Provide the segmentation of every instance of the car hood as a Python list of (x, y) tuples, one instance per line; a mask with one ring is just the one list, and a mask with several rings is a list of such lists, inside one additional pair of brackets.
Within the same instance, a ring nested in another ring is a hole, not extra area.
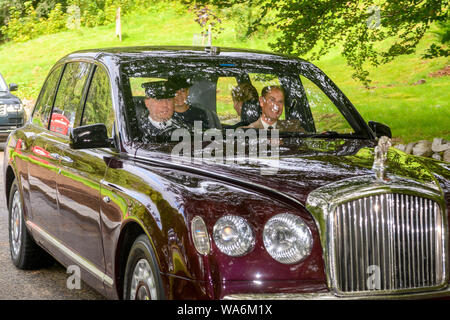
[[(266, 193), (276, 193), (291, 197), (305, 205), (307, 197), (312, 191), (328, 184), (350, 178), (375, 175), (373, 168), (375, 141), (350, 139), (300, 139), (290, 144), (280, 146), (279, 157), (264, 157), (252, 159), (244, 159), (239, 163), (236, 158), (232, 163), (225, 163), (221, 161), (206, 160), (196, 163), (193, 159), (182, 161), (170, 155), (170, 146), (165, 146), (162, 160), (168, 165), (175, 162), (186, 170), (190, 170), (251, 189), (258, 189)], [(440, 190), (440, 185), (433, 172), (425, 164), (428, 159), (409, 155), (394, 148), (389, 148), (386, 173), (388, 177), (393, 175), (418, 182), (436, 190)], [(140, 148), (137, 152), (137, 157), (150, 159), (161, 158), (161, 152), (158, 157), (154, 154), (158, 150), (154, 147)], [(441, 180), (448, 184), (448, 168), (442, 167), (443, 176)]]
[(14, 104), (19, 103), (21, 102), (19, 98), (12, 94), (8, 92), (1, 92), (0, 90), (0, 104)]

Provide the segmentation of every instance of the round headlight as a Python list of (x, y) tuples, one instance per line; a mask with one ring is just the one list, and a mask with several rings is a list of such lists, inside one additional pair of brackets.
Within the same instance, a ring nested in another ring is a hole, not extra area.
[(300, 261), (310, 254), (312, 246), (312, 236), (310, 230), (301, 218), (292, 214), (284, 213), (272, 217), (265, 225), (263, 233), (263, 241), (267, 251), (276, 261), (286, 264), (293, 264)]
[(208, 232), (204, 221), (201, 217), (197, 216), (196, 216), (192, 219), (191, 224), (191, 231), (194, 244), (195, 247), (197, 251), (201, 254), (205, 255), (209, 254), (210, 250), (210, 242)]
[(235, 257), (244, 255), (250, 251), (255, 245), (255, 239), (251, 228), (247, 221), (241, 217), (232, 215), (228, 215), (220, 218), (213, 227), (213, 237), (216, 244), (220, 251), (230, 256), (234, 256)]

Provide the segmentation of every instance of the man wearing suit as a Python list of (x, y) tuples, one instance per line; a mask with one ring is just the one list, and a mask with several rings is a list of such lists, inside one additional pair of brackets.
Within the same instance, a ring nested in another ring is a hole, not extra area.
[(188, 124), (180, 122), (173, 118), (174, 110), (174, 100), (176, 89), (167, 81), (159, 81), (144, 83), (140, 86), (144, 87), (146, 97), (144, 101), (148, 114), (141, 115), (141, 123), (144, 134), (145, 140), (150, 141), (156, 141), (161, 142), (166, 141), (170, 141), (172, 132), (176, 129), (181, 128), (191, 129)]
[(296, 119), (286, 120), (279, 120), (279, 117), (282, 115), (285, 102), (284, 91), (280, 86), (267, 86), (262, 89), (261, 95), (259, 99), (259, 103), (261, 107), (262, 113), (258, 120), (243, 128), (266, 129), (266, 130), (277, 129), (281, 131), (296, 132), (305, 132), (301, 125), (300, 120)]

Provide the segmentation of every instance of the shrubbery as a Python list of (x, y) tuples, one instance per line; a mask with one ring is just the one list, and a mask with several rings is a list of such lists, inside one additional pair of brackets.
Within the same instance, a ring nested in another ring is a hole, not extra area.
[(274, 28), (268, 27), (276, 20), (276, 10), (271, 10), (254, 5), (253, 0), (249, 0), (245, 3), (238, 3), (223, 9), (221, 13), (226, 19), (234, 22), (236, 36), (236, 40), (243, 41), (253, 36), (261, 36), (265, 33), (274, 32)]
[(158, 0), (81, 0), (45, 0), (43, 1), (27, 1), (22, 4), (12, 2), (13, 5), (9, 7), (9, 14), (6, 18), (4, 24), (0, 29), (0, 39), (3, 41), (13, 40), (11, 41), (22, 42), (27, 41), (41, 35), (57, 33), (64, 30), (76, 28), (81, 26), (88, 27), (92, 27), (114, 23), (116, 15), (116, 10), (120, 6), (122, 15), (133, 10), (143, 9), (149, 6)]
[[(149, 14), (155, 13), (167, 6), (172, 5), (166, 0), (29, 0), (24, 2), (19, 0), (0, 0), (0, 42), (9, 41), (24, 42), (42, 35), (51, 34), (70, 29), (75, 29), (81, 27), (95, 27), (114, 23), (117, 9), (120, 5), (122, 15), (135, 11), (145, 11)], [(220, 11), (216, 6), (211, 6), (212, 10), (206, 17), (202, 11), (208, 11), (208, 7), (196, 6), (186, 6), (184, 0), (180, 0), (175, 7), (179, 14), (185, 14), (187, 10), (193, 12), (193, 19), (197, 19), (204, 32), (208, 30), (207, 26), (202, 26), (198, 19), (208, 21), (205, 23), (211, 25), (215, 35), (219, 34), (221, 29), (219, 25), (223, 19), (234, 22), (237, 40), (243, 40), (269, 32), (267, 26), (274, 18), (274, 11), (259, 8), (253, 5), (254, 0), (249, 0), (248, 4), (238, 3)]]

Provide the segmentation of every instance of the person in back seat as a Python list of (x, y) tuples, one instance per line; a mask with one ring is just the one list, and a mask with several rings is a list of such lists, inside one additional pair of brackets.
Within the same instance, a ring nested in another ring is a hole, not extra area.
[(176, 91), (174, 99), (174, 118), (182, 122), (186, 123), (193, 128), (195, 121), (201, 121), (203, 130), (209, 128), (208, 118), (205, 111), (199, 107), (192, 105), (188, 99), (189, 93), (189, 88), (191, 87), (191, 83), (187, 79), (179, 77), (174, 77), (167, 79), (170, 84)]
[(254, 100), (258, 100), (258, 93), (256, 89), (251, 83), (245, 82), (246, 83), (241, 83), (232, 89), (231, 94), (233, 102), (234, 108), (239, 116), (241, 116), (242, 112), (242, 108), (245, 101)]
[(255, 87), (251, 83), (245, 82), (241, 83), (232, 89), (231, 94), (233, 102), (234, 108), (236, 112), (240, 117), (240, 121), (233, 125), (229, 126), (229, 128), (235, 129), (242, 126), (248, 125), (255, 121), (259, 118), (261, 114), (261, 110), (258, 99), (258, 93)]

